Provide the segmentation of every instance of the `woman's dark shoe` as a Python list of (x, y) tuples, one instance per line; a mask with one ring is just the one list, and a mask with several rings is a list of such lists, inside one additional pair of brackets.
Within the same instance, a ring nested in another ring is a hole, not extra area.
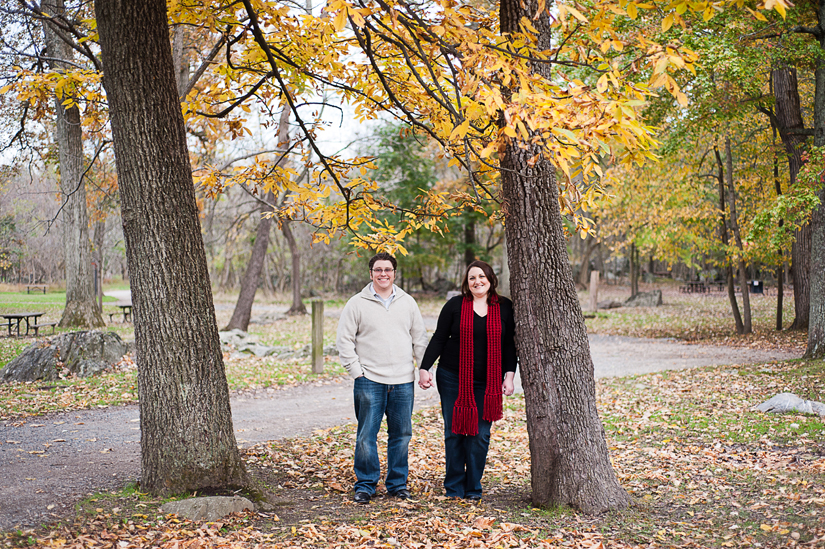
[(401, 489), (397, 491), (392, 493), (391, 496), (394, 497), (404, 500), (412, 499), (412, 495), (408, 489)]
[(354, 495), (353, 501), (360, 504), (369, 504), (371, 499), (370, 494), (364, 491), (357, 491)]
[(468, 495), (463, 498), (471, 502), (476, 503), (481, 501), (482, 497), (481, 495), (477, 495), (473, 494), (474, 495)]

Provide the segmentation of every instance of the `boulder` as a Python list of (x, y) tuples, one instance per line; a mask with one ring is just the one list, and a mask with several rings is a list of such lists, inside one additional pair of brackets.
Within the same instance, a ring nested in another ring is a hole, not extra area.
[(174, 514), (193, 521), (216, 521), (229, 514), (249, 510), (254, 510), (254, 506), (250, 500), (239, 496), (212, 496), (208, 497), (200, 497), (177, 501), (168, 502), (161, 507), (161, 511), (166, 514)]
[[(241, 330), (235, 329), (230, 331), (219, 332), (224, 351), (229, 352), (231, 358), (242, 358), (251, 354), (258, 357), (273, 356), (279, 359), (303, 358), (310, 356), (311, 352), (310, 344), (299, 348), (267, 346), (259, 342), (257, 337)], [(324, 355), (333, 356), (338, 355), (336, 346), (332, 345), (324, 347), (323, 351)]]
[(117, 364), (128, 351), (128, 347), (115, 332), (94, 330), (61, 334), (32, 344), (17, 357), (8, 363), (0, 372), (0, 381), (17, 381), (56, 380), (61, 373), (85, 377), (95, 375)]
[(597, 302), (597, 309), (611, 309), (623, 307), (623, 303), (621, 301), (613, 300), (608, 300), (604, 301)]
[(661, 306), (663, 302), (662, 299), (662, 294), (661, 290), (657, 290), (650, 292), (640, 292), (635, 296), (628, 299), (624, 302), (624, 307), (652, 307)]
[(825, 404), (817, 401), (807, 400), (803, 399), (792, 393), (781, 393), (760, 404), (753, 407), (752, 409), (766, 413), (786, 413), (791, 412), (811, 414), (817, 414), (821, 416), (825, 416)]

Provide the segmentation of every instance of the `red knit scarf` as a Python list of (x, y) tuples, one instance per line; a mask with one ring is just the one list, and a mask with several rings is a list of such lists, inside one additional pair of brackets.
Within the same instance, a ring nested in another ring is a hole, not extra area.
[[(452, 431), (456, 434), (474, 436), (478, 434), (478, 414), (473, 389), (474, 354), (473, 347), (473, 298), (465, 296), (462, 303), (460, 323), (459, 386), (458, 397), (453, 410)], [(489, 305), (486, 323), (487, 331), (487, 377), (484, 404), (483, 419), (492, 422), (502, 418), (501, 357), (502, 359), (501, 338), (502, 329), (499, 304), (497, 296), (493, 296)]]

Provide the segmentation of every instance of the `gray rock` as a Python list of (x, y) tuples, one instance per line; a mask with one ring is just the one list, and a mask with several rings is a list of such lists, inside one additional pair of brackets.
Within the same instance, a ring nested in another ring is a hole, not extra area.
[(0, 381), (17, 381), (56, 380), (61, 373), (86, 377), (98, 374), (116, 364), (128, 351), (128, 347), (115, 332), (104, 331), (81, 331), (58, 335), (32, 344), (17, 357), (8, 363), (0, 372)]
[(269, 311), (271, 312), (266, 312), (258, 316), (251, 319), (250, 324), (266, 325), (271, 324), (283, 320), (287, 318), (285, 314), (279, 312)]
[[(258, 357), (273, 356), (279, 359), (283, 360), (295, 358), (303, 358), (309, 356), (311, 352), (310, 344), (297, 349), (289, 347), (275, 347), (269, 346), (259, 343), (257, 336), (251, 336), (240, 330), (234, 330), (225, 332), (219, 332), (224, 351), (230, 352), (230, 358), (236, 358), (244, 356), (243, 354), (253, 354)], [(324, 355), (337, 356), (337, 348), (333, 345), (324, 347)]]
[(246, 332), (239, 329), (234, 329), (230, 331), (222, 331), (218, 333), (222, 344), (236, 346), (243, 343), (256, 342), (257, 338), (255, 336), (251, 336)]
[(605, 301), (601, 301), (597, 303), (597, 309), (608, 309), (619, 308), (623, 306), (623, 302), (615, 300), (609, 300)]
[(180, 517), (195, 521), (215, 521), (229, 514), (249, 510), (254, 510), (254, 506), (250, 500), (239, 496), (212, 496), (208, 497), (200, 497), (166, 503), (161, 507), (161, 511), (166, 514), (175, 514)]
[(657, 290), (650, 292), (639, 292), (637, 295), (626, 300), (624, 304), (625, 307), (654, 307), (662, 305), (662, 294), (661, 290)]
[(244, 343), (237, 346), (237, 351), (244, 353), (250, 353), (256, 355), (254, 356), (262, 357), (271, 355), (277, 352), (277, 348), (264, 345), (256, 342)]
[(825, 416), (825, 404), (815, 401), (803, 399), (792, 393), (780, 393), (763, 403), (753, 407), (752, 409), (766, 413), (784, 413), (793, 412), (811, 414), (817, 414), (821, 416)]

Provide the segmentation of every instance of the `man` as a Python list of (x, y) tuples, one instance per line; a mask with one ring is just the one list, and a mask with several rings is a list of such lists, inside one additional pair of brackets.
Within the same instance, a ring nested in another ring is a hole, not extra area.
[(348, 301), (340, 316), (336, 342), (342, 364), (354, 379), (354, 398), (355, 414), (358, 422), (354, 464), (357, 481), (354, 488), (354, 501), (366, 505), (375, 493), (380, 474), (380, 466), (377, 448), (377, 436), (383, 417), (387, 416), (388, 431), (387, 470), (384, 481), (388, 494), (403, 499), (409, 499), (411, 495), (407, 487), (408, 467), (408, 446), (412, 433), (411, 417), (414, 397), (415, 364), (413, 358), (420, 364), (428, 342), (422, 316), (414, 299), (394, 284), (397, 260), (389, 253), (379, 253), (369, 261), (371, 283)]

